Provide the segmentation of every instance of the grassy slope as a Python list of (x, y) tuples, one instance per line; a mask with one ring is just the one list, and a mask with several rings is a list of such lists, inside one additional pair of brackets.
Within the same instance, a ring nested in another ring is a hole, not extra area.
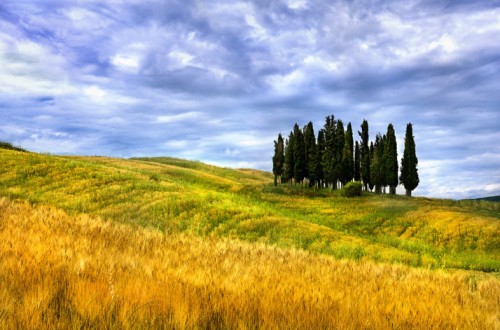
[(272, 244), (281, 247), (295, 247), (316, 253), (332, 255), (338, 258), (363, 259), (428, 267), (458, 268), (491, 271), (500, 271), (500, 214), (497, 204), (484, 202), (478, 203), (386, 196), (367, 195), (360, 198), (348, 199), (324, 191), (316, 192), (298, 187), (283, 186), (276, 188), (271, 185), (272, 179), (269, 173), (251, 170), (233, 170), (171, 158), (154, 158), (129, 160), (98, 157), (59, 157), (0, 150), (0, 196), (52, 205), (74, 214), (83, 213), (125, 223), (151, 226), (170, 233), (188, 232), (203, 236), (214, 235)]

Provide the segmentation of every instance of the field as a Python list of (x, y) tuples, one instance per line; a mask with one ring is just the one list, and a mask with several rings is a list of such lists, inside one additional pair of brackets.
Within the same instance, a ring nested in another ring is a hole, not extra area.
[(294, 186), (273, 186), (270, 174), (253, 170), (232, 170), (170, 158), (135, 159), (131, 160), (96, 157), (60, 157), (0, 149), (0, 287), (0, 328), (142, 328), (146, 327), (207, 328), (233, 327), (356, 328), (461, 328), (494, 329), (500, 328), (500, 212), (498, 203), (479, 201), (464, 202), (367, 194), (350, 200), (327, 190), (316, 191)]

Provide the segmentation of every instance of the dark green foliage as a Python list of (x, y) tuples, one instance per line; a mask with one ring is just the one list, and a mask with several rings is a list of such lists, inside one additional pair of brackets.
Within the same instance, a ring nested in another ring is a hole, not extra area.
[(326, 121), (324, 126), (325, 148), (323, 155), (322, 162), (325, 180), (328, 185), (333, 185), (334, 179), (334, 163), (336, 143), (336, 123), (333, 115), (326, 117)]
[(474, 200), (480, 201), (481, 200), (492, 202), (500, 202), (500, 195), (498, 196), (493, 196), (478, 198)]
[(354, 179), (355, 181), (359, 181), (361, 180), (360, 165), (360, 149), (358, 141), (355, 142), (354, 161)]
[(336, 127), (336, 133), (335, 135), (336, 139), (333, 163), (334, 170), (333, 171), (333, 189), (336, 189), (339, 181), (341, 179), (342, 171), (343, 150), (344, 150), (345, 139), (344, 126), (342, 120), (337, 120)]
[[(370, 164), (374, 158), (375, 150), (373, 142), (370, 142), (369, 153), (369, 158), (368, 164)], [(370, 176), (370, 175), (367, 176), (371, 179), (368, 181), (368, 187), (370, 191), (372, 191), (375, 185), (373, 181)], [(370, 173), (370, 172), (371, 171), (367, 172)], [(371, 170), (370, 167), (369, 169)], [(366, 190), (366, 185), (365, 188)]]
[(342, 158), (342, 167), (340, 179), (343, 185), (344, 185), (353, 179), (353, 166), (354, 162), (353, 151), (353, 136), (351, 123), (349, 123), (346, 130), (345, 135), (345, 141), (343, 149)]
[(304, 137), (305, 143), (305, 153), (307, 166), (306, 167), (306, 175), (309, 180), (309, 186), (313, 186), (317, 180), (316, 176), (317, 168), (317, 152), (316, 139), (312, 122), (309, 122), (305, 129)]
[(281, 133), (279, 133), (277, 141), (274, 141), (274, 146), (275, 150), (274, 151), (273, 162), (273, 166), (274, 182), (276, 186), (277, 184), (278, 178), (281, 178), (283, 174), (284, 170), (285, 157), (284, 150), (284, 142)]
[(361, 182), (357, 181), (351, 181), (346, 184), (342, 190), (342, 195), (346, 197), (350, 197), (361, 196), (362, 190), (362, 186)]
[(325, 142), (324, 131), (322, 128), (318, 133), (316, 166), (315, 176), (318, 183), (318, 187), (321, 188), (324, 182), (324, 172), (322, 163), (324, 151), (325, 151)]
[(387, 130), (385, 149), (384, 154), (386, 181), (390, 188), (390, 194), (395, 194), (397, 185), (399, 184), (398, 175), (399, 170), (397, 154), (397, 145), (395, 133), (393, 125), (389, 123)]
[(13, 146), (11, 143), (0, 141), (0, 149), (15, 150), (13, 151), (27, 152), (26, 150), (19, 147)]
[(285, 152), (285, 156), (284, 177), (286, 181), (288, 181), (292, 182), (294, 177), (294, 165), (295, 167), (294, 150), (295, 140), (294, 136), (293, 131), (291, 131), (289, 137), (286, 142)]
[(301, 130), (297, 124), (295, 124), (294, 129), (294, 162), (295, 160), (294, 169), (294, 175), (296, 182), (302, 182), (307, 174), (307, 164), (305, 154), (305, 146), (304, 135)]
[[(351, 122), (347, 124), (345, 132), (342, 120), (338, 120), (332, 115), (326, 117), (324, 126), (319, 132), (316, 140), (312, 121), (301, 130), (296, 122), (284, 147), (283, 165), (284, 169), (280, 170), (280, 163), (277, 157), (282, 149), (278, 139), (275, 143), (275, 157), (273, 157), (273, 171), (277, 179), (282, 172), (282, 179), (298, 182), (308, 181), (310, 187), (317, 185), (318, 188), (329, 187), (334, 191), (339, 185), (344, 186), (352, 180), (360, 181), (366, 191), (376, 189), (377, 193), (384, 193), (389, 185), (389, 194), (395, 194), (399, 182), (403, 183), (403, 164), (401, 168), (401, 175), (398, 179), (399, 165), (397, 159), (397, 144), (395, 132), (393, 125), (389, 123), (386, 135), (377, 134), (375, 141), (369, 141), (368, 124), (366, 118), (361, 125), (361, 131), (357, 131), (362, 141), (354, 141)], [(416, 168), (417, 158), (416, 160), (414, 140), (407, 137), (408, 151), (413, 150), (414, 173), (413, 178), (409, 178), (407, 192), (412, 186), (418, 185), (418, 174)]]
[(403, 157), (401, 163), (401, 170), (400, 181), (406, 189), (406, 195), (411, 197), (411, 191), (417, 187), (419, 183), (418, 168), (417, 170), (418, 160), (416, 154), (416, 149), (413, 135), (412, 124), (408, 123), (407, 125), (405, 139), (405, 145)]
[(384, 157), (383, 139), (381, 135), (378, 134), (375, 141), (373, 157), (371, 161), (370, 168), (370, 175), (372, 183), (375, 185), (375, 193), (381, 193), (384, 180), (384, 171), (383, 167)]
[(361, 139), (361, 165), (360, 163), (361, 171), (361, 178), (366, 191), (370, 182), (370, 161), (369, 136), (369, 128), (367, 120), (363, 120), (361, 127), (361, 132), (357, 131)]

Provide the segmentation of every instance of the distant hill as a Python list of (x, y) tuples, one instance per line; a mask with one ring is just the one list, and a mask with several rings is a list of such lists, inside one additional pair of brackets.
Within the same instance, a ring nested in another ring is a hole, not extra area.
[(496, 196), (492, 196), (475, 199), (478, 200), (483, 200), (493, 202), (500, 202), (500, 195)]

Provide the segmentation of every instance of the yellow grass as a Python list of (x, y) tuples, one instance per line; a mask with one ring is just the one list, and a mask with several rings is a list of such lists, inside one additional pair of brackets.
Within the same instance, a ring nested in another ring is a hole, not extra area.
[(416, 269), (403, 266), (378, 264), (368, 261), (339, 261), (327, 256), (313, 255), (300, 251), (247, 243), (222, 238), (194, 237), (181, 234), (166, 235), (151, 228), (139, 228), (105, 221), (86, 215), (69, 215), (54, 207), (14, 202), (1, 198), (0, 203), (0, 329), (85, 328), (278, 328), (319, 329), (330, 328), (353, 329), (367, 328), (380, 329), (423, 329), (442, 328), (465, 329), (500, 329), (500, 281), (496, 276), (477, 272)]

